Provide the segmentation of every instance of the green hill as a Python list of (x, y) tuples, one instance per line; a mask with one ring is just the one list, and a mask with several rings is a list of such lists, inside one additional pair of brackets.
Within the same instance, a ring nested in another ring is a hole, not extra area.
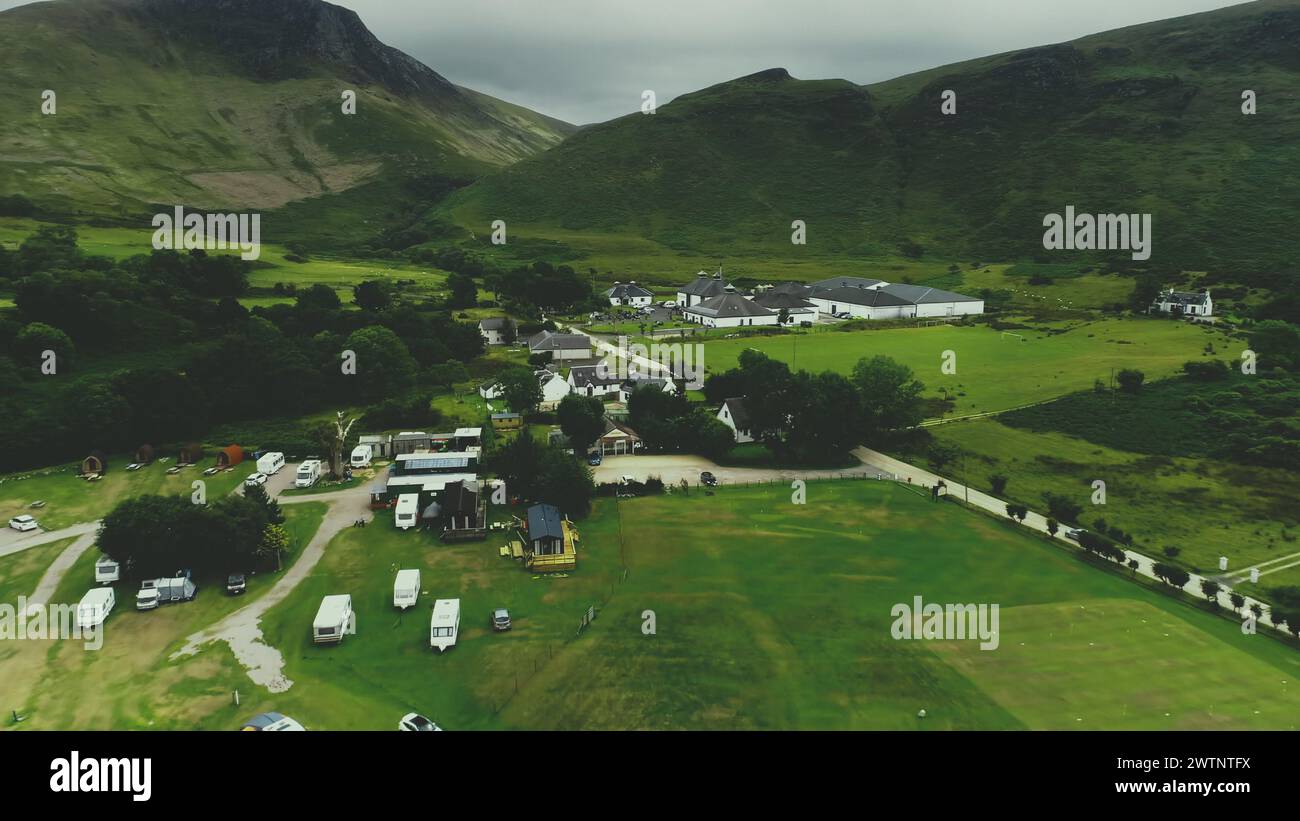
[[(490, 176), (451, 196), (439, 209), (469, 227), (504, 218), (519, 233), (609, 233), (645, 237), (671, 249), (726, 253), (759, 248), (789, 259), (806, 253), (939, 255), (955, 259), (1070, 259), (1042, 249), (1043, 216), (1074, 204), (1079, 212), (1151, 212), (1154, 226), (1152, 266), (1254, 272), (1256, 282), (1294, 267), (1289, 238), (1300, 215), (1300, 188), (1279, 184), (1300, 174), (1300, 109), (1293, 91), (1300, 83), (1300, 2), (1268, 0), (947, 66), (865, 87), (842, 80), (802, 81), (777, 68), (680, 97), (651, 115), (636, 114), (584, 129), (555, 148)], [(796, 218), (808, 223), (808, 248), (790, 246), (790, 224)], [(1243, 88), (1258, 93), (1258, 114), (1241, 112)], [(943, 90), (957, 92), (957, 114), (940, 113)]]
[[(411, 170), (463, 181), (547, 148), (574, 130), (572, 126), (457, 86), (410, 57), (379, 42), (352, 11), (316, 0), (226, 0), (218, 5), (195, 0), (57, 0), (0, 12), (0, 195), (23, 195), (48, 212), (105, 214), (141, 210), (150, 203), (182, 202), (193, 206), (271, 208), (314, 195), (407, 176)], [(342, 94), (347, 88), (357, 91), (356, 114), (342, 115)], [(41, 114), (42, 91), (57, 93), (57, 114)]]

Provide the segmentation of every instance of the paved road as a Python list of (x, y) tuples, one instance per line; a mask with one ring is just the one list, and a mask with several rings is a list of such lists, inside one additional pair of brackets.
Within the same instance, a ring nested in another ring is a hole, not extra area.
[(341, 531), (359, 519), (374, 520), (373, 512), (369, 510), (369, 485), (364, 484), (355, 487), (333, 492), (279, 498), (280, 505), (325, 502), (329, 507), (319, 528), (292, 566), (280, 576), (271, 590), (248, 605), (232, 613), (220, 621), (189, 636), (183, 646), (171, 656), (173, 660), (196, 653), (204, 645), (213, 641), (226, 641), (239, 662), (245, 667), (250, 678), (257, 684), (266, 686), (270, 692), (284, 692), (294, 684), (283, 674), (284, 660), (279, 650), (265, 643), (260, 623), (266, 612), (284, 600), (313, 569), (323, 555), (326, 545)]

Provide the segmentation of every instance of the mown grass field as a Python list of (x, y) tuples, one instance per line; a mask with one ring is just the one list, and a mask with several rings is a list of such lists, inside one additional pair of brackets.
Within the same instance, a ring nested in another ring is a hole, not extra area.
[[(1112, 370), (1137, 367), (1150, 380), (1178, 372), (1185, 361), (1199, 359), (1207, 341), (1221, 347), (1229, 341), (1222, 332), (1175, 322), (1140, 319), (1099, 319), (1035, 324), (1033, 329), (1016, 329), (1014, 337), (983, 326), (945, 326), (845, 332), (828, 331), (704, 342), (706, 370), (715, 374), (735, 366), (740, 353), (750, 347), (802, 370), (849, 373), (860, 358), (883, 355), (909, 366), (926, 387), (926, 397), (939, 397), (944, 388), (955, 401), (947, 415), (959, 416), (1011, 408), (1091, 388), (1095, 379), (1110, 381)], [(944, 374), (941, 370), (945, 350), (955, 353), (956, 373)]]
[[(197, 465), (172, 475), (165, 473), (175, 460), (157, 461), (137, 471), (125, 471), (131, 459), (126, 453), (109, 457), (109, 469), (98, 482), (88, 482), (78, 477), (76, 464), (0, 477), (0, 514), (5, 520), (19, 513), (31, 513), (47, 531), (100, 518), (123, 499), (149, 494), (190, 495), (193, 481), (203, 480), (208, 498), (215, 499), (236, 489), (245, 478), (255, 470), (255, 462), (248, 460), (233, 469), (205, 477), (202, 472), (216, 464), (215, 456), (207, 458)], [(30, 510), (27, 505), (38, 500), (46, 501), (46, 506), (38, 510)]]
[[(1104, 446), (1062, 433), (1034, 432), (1001, 424), (993, 418), (948, 423), (929, 429), (938, 441), (958, 447), (966, 454), (965, 472), (971, 486), (991, 493), (988, 475), (999, 472), (1010, 479), (1003, 497), (1044, 511), (1043, 492), (1067, 495), (1084, 508), (1081, 519), (1088, 528), (1099, 517), (1133, 535), (1136, 547), (1161, 561), (1170, 561), (1198, 572), (1217, 573), (1219, 556), (1228, 556), (1230, 571), (1300, 552), (1295, 525), (1295, 499), (1300, 497), (1300, 480), (1286, 470), (1246, 466), (1214, 459), (1144, 455)], [(1300, 583), (1300, 567), (1263, 576), (1259, 585), (1233, 583), (1238, 592), (1268, 599), (1263, 588)], [(1092, 505), (1093, 480), (1106, 482), (1106, 504)], [(960, 457), (942, 471), (960, 480), (963, 470)], [(1166, 557), (1164, 550), (1171, 546), (1179, 549), (1177, 557)]]
[[(279, 573), (249, 575), (246, 594), (229, 598), (217, 583), (203, 586), (195, 600), (142, 613), (134, 610), (134, 589), (124, 584), (117, 585), (117, 605), (106, 623), (103, 648), (96, 651), (85, 650), (80, 642), (26, 641), (0, 641), (0, 704), (25, 716), (21, 729), (108, 728), (189, 729), (214, 725), (204, 723), (213, 711), (230, 700), (234, 688), (248, 689), (248, 680), (224, 646), (205, 653), (203, 658), (172, 663), (168, 657), (188, 634), (219, 619), (270, 591)], [(326, 507), (318, 502), (284, 506), (290, 540), (284, 566), (290, 566), (319, 525)], [(94, 584), (93, 567), (100, 553), (91, 547), (66, 573), (51, 600), (56, 603), (76, 603)], [(11, 585), (13, 577), (0, 576), (0, 589)], [(12, 564), (0, 565), (0, 575), (12, 570)]]
[(69, 538), (31, 548), (0, 558), (0, 603), (16, 604), (18, 596), (28, 596), (34, 592), (41, 577), (60, 553), (74, 542), (76, 538)]
[[(1294, 728), (1300, 709), (1300, 653), (1264, 636), (1243, 636), (1236, 624), (1107, 572), (1017, 530), (1013, 525), (931, 502), (898, 485), (862, 481), (811, 484), (806, 505), (791, 505), (788, 488), (776, 486), (623, 501), (601, 500), (583, 524), (579, 570), (565, 577), (538, 578), (496, 554), (500, 538), (452, 547), (380, 523), (338, 535), (313, 573), (262, 622), (266, 641), (282, 650), (293, 688), (275, 696), (254, 688), (221, 644), (175, 664), (162, 655), (199, 624), (197, 607), (113, 616), (105, 649), (96, 655), (68, 648), (20, 654), (17, 680), (34, 692), (37, 673), (54, 677), (23, 702), (34, 716), (24, 727), (236, 727), (252, 713), (276, 708), (314, 729), (393, 729), (402, 713), (419, 710), (447, 728), (940, 729)], [(985, 652), (966, 641), (895, 641), (890, 634), (892, 606), (920, 594), (926, 602), (1000, 604), (999, 648)], [(358, 615), (358, 632), (336, 647), (313, 646), (309, 626), (323, 594), (350, 592)], [(428, 613), (434, 597), (460, 597), (463, 606), (459, 644), (442, 656), (428, 649)], [(422, 568), (421, 605), (401, 615), (391, 605), (392, 578), (401, 567)], [(515, 629), (500, 635), (487, 628), (489, 610), (510, 607)], [(576, 637), (581, 612), (593, 604), (599, 609), (594, 625)], [(655, 611), (655, 635), (641, 631), (646, 610)]]

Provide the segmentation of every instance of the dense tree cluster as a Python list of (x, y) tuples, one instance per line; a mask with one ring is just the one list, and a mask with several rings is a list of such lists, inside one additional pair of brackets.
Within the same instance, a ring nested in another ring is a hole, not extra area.
[(726, 455), (735, 444), (731, 429), (717, 419), (711, 409), (692, 404), (682, 394), (665, 392), (657, 386), (645, 385), (633, 390), (628, 402), (629, 424), (638, 434), (648, 450), (666, 453), (681, 452), (698, 453), (716, 460)]
[[(334, 290), (320, 283), (297, 291), (294, 302), (246, 310), (236, 299), (247, 291), (249, 264), (234, 256), (160, 251), (115, 262), (82, 254), (72, 228), (43, 227), (9, 257), (18, 320), (0, 320), (0, 379), (15, 389), (0, 399), (0, 434), (9, 445), (0, 453), (0, 471), (81, 457), (90, 450), (127, 451), (147, 442), (157, 446), (202, 436), (213, 425), (304, 414), (340, 404), (369, 405), (405, 399), (466, 377), (463, 364), (482, 353), (482, 340), (474, 324), (457, 322), (441, 306), (396, 304), (384, 287), (359, 286), (353, 296), (363, 310), (345, 309)], [(50, 374), (48, 351), (54, 351), (54, 372)]]
[(595, 488), (591, 472), (585, 463), (573, 457), (560, 448), (542, 445), (525, 430), (496, 450), (489, 461), (490, 468), (505, 482), (509, 496), (528, 502), (542, 502), (552, 504), (569, 516), (576, 517), (584, 515), (589, 511)]
[(272, 566), (278, 558), (264, 553), (263, 542), (267, 528), (277, 524), (271, 520), (271, 508), (259, 500), (238, 495), (226, 496), (208, 505), (195, 505), (188, 497), (147, 495), (123, 501), (104, 517), (96, 542), (103, 553), (122, 564), (135, 579), (171, 576), (181, 570), (191, 570), (197, 578), (218, 578), (225, 574)]
[(814, 374), (805, 371), (791, 372), (788, 365), (751, 349), (741, 352), (738, 367), (708, 378), (704, 391), (712, 405), (730, 397), (746, 397), (752, 435), (783, 459), (814, 461), (835, 457), (860, 443), (877, 443), (890, 432), (917, 425), (922, 415), (920, 396), (924, 388), (908, 368), (883, 355), (858, 361), (849, 377), (830, 371)]

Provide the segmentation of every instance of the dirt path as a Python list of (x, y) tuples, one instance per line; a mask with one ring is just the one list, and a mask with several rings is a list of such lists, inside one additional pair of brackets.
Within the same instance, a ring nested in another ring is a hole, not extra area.
[[(28, 598), (27, 614), (32, 615), (47, 603), (68, 571), (86, 551), (94, 545), (97, 532), (91, 529), (62, 551), (42, 576), (35, 590)], [(87, 580), (88, 587), (91, 580)]]
[(698, 484), (701, 471), (711, 471), (721, 486), (751, 482), (792, 481), (796, 479), (821, 479), (867, 474), (876, 478), (889, 477), (887, 472), (871, 464), (864, 462), (840, 469), (815, 470), (794, 468), (754, 468), (721, 466), (701, 455), (657, 455), (615, 456), (607, 457), (600, 466), (592, 468), (596, 482), (617, 482), (624, 475), (629, 475), (641, 482), (654, 475), (668, 484), (677, 484), (683, 479), (693, 486)]
[(323, 502), (329, 506), (319, 528), (295, 562), (266, 594), (216, 623), (188, 637), (184, 646), (170, 656), (172, 660), (197, 653), (203, 645), (213, 641), (226, 641), (239, 663), (245, 667), (251, 680), (274, 693), (287, 691), (294, 683), (283, 675), (284, 657), (278, 649), (266, 643), (260, 624), (263, 616), (272, 608), (286, 599), (301, 581), (309, 575), (321, 558), (327, 544), (341, 531), (360, 519), (373, 520), (373, 514), (368, 508), (368, 487), (363, 485), (345, 490), (313, 495), (282, 497), (278, 499), (280, 504)]
[(14, 554), (30, 548), (76, 536), (95, 535), (101, 522), (97, 521), (76, 524), (58, 530), (19, 534), (11, 529), (6, 529), (0, 533), (0, 558)]

